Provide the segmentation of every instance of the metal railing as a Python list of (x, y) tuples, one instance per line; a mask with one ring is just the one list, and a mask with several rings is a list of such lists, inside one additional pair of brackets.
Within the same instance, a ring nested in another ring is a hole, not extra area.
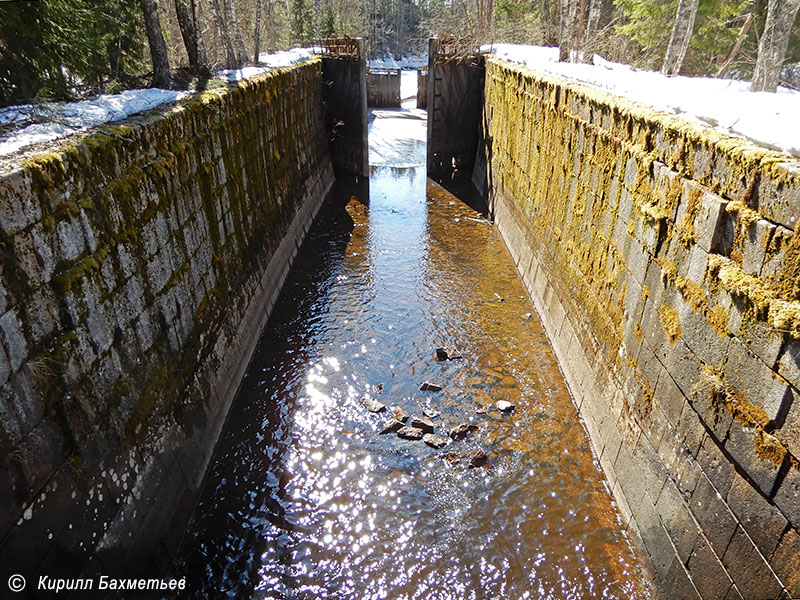
[(329, 57), (336, 58), (359, 58), (359, 46), (357, 40), (348, 36), (340, 38), (332, 37), (324, 38), (320, 38), (312, 40), (313, 50), (314, 54), (323, 54)]

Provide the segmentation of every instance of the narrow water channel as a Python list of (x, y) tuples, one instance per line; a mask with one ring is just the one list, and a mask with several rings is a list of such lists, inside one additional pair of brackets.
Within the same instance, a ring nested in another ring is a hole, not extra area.
[[(322, 211), (301, 250), (240, 389), (216, 452), (173, 574), (187, 578), (187, 598), (406, 599), (648, 598), (649, 594), (546, 339), (502, 241), (491, 223), (461, 200), (426, 178), (424, 110), (375, 110), (371, 116), (371, 175), (368, 194), (343, 182)], [(379, 432), (389, 413), (373, 414), (363, 406), (367, 397), (416, 415), (431, 414), (439, 435), (460, 422), (476, 425), (466, 438), (439, 449)], [(464, 359), (436, 362), (433, 349), (442, 346), (455, 348)], [(470, 456), (479, 449), (489, 455), (486, 467), (468, 468)], [(441, 392), (419, 391), (423, 380), (442, 385)], [(501, 399), (517, 405), (509, 414), (496, 409)]]

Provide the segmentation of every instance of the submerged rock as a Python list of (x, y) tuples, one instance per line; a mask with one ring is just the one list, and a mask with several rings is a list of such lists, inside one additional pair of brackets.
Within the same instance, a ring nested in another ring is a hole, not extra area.
[(435, 426), (433, 422), (428, 419), (424, 417), (420, 417), (415, 415), (416, 416), (411, 417), (409, 424), (411, 427), (420, 429), (426, 433), (433, 433)]
[(442, 390), (442, 387), (436, 384), (430, 382), (424, 381), (420, 386), (420, 391), (425, 391), (438, 392)]
[(438, 361), (457, 360), (462, 359), (462, 356), (452, 349), (444, 348), (445, 347), (440, 347), (435, 349), (435, 360)]
[(425, 433), (422, 438), (425, 443), (433, 448), (440, 449), (444, 447), (448, 444), (448, 440), (440, 436), (430, 433)]
[(398, 437), (409, 440), (418, 440), (422, 439), (424, 434), (423, 430), (415, 427), (403, 426), (397, 432)]
[(407, 411), (402, 408), (398, 406), (392, 407), (392, 412), (394, 413), (395, 419), (401, 422), (401, 423), (405, 423), (410, 417), (410, 415)]
[(512, 412), (515, 408), (515, 404), (511, 402), (505, 400), (501, 400), (496, 403), (497, 408), (502, 412)]
[(477, 450), (470, 458), (468, 466), (470, 468), (475, 468), (482, 467), (488, 464), (488, 457), (483, 450)]
[(431, 419), (437, 418), (440, 414), (439, 412), (431, 409), (423, 409), (423, 415), (428, 418)]
[(467, 423), (461, 423), (452, 427), (448, 430), (448, 434), (452, 439), (457, 440), (461, 440), (465, 438), (470, 430), (470, 425)]
[(452, 464), (458, 464), (460, 461), (460, 457), (458, 453), (452, 451), (448, 452), (439, 455), (441, 458), (446, 460)]
[(374, 413), (378, 413), (386, 410), (386, 406), (383, 404), (375, 400), (367, 397), (364, 401), (364, 405), (367, 410)]
[(379, 434), (387, 434), (392, 432), (396, 432), (403, 427), (402, 423), (396, 419), (392, 418), (388, 419), (383, 427), (379, 432)]

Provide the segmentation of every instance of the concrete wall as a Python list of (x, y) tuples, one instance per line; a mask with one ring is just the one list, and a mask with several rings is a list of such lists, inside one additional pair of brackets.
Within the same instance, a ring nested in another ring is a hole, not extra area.
[(417, 69), (417, 88), (416, 107), (422, 109), (427, 109), (428, 76), (428, 72), (427, 67)]
[(373, 107), (396, 107), (401, 107), (400, 88), (401, 78), (400, 73), (400, 69), (384, 69), (382, 70), (372, 69), (367, 72), (368, 88), (368, 106)]
[(665, 598), (783, 598), (800, 596), (800, 236), (794, 235), (800, 213), (800, 163), (622, 99), (488, 58), (485, 95), (487, 173), (491, 208), (540, 315), (627, 526), (643, 549)]
[(467, 173), (472, 173), (479, 138), (483, 103), (484, 70), (482, 57), (471, 55), (450, 55), (440, 52), (440, 41), (433, 37), (429, 42), (427, 94), (428, 125), (427, 134), (427, 168), (430, 175), (434, 176), (451, 173), (454, 168)]
[(367, 124), (367, 93), (366, 62), (364, 50), (364, 40), (360, 39), (351, 40), (357, 45), (357, 51), (354, 56), (333, 54), (322, 58), (323, 72), (323, 97), (326, 113), (326, 125), (332, 161), (335, 167), (357, 175), (369, 177), (368, 129)]
[(323, 115), (320, 62), (316, 60), (296, 67), (279, 70), (229, 88), (204, 92), (161, 114), (129, 120), (124, 126), (107, 127), (59, 153), (39, 155), (17, 170), (0, 176), (0, 342), (0, 537), (0, 562), (8, 573), (55, 576), (149, 574), (163, 572), (191, 509), (214, 444), (242, 374), (301, 240), (333, 181)]

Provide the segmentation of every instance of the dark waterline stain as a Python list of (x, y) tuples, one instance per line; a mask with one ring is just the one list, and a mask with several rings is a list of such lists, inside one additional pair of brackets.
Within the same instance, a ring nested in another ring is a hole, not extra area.
[[(189, 590), (181, 598), (335, 599), (648, 598), (650, 593), (628, 543), (556, 363), (505, 246), (493, 226), (463, 202), (425, 176), (425, 167), (404, 169), (374, 168), (368, 195), (340, 184), (309, 233), (251, 362), (217, 448), (173, 575), (186, 577)], [(377, 432), (389, 415), (369, 413), (362, 404), (367, 397), (414, 414), (433, 413), (438, 435), (457, 423), (472, 423), (478, 428), (442, 450)], [(457, 348), (463, 360), (436, 362), (433, 349), (442, 346)], [(481, 448), (490, 458), (485, 468), (467, 469), (470, 455)], [(517, 407), (510, 415), (495, 409), (497, 400), (511, 400)], [(442, 392), (420, 392), (421, 381), (441, 384)]]

